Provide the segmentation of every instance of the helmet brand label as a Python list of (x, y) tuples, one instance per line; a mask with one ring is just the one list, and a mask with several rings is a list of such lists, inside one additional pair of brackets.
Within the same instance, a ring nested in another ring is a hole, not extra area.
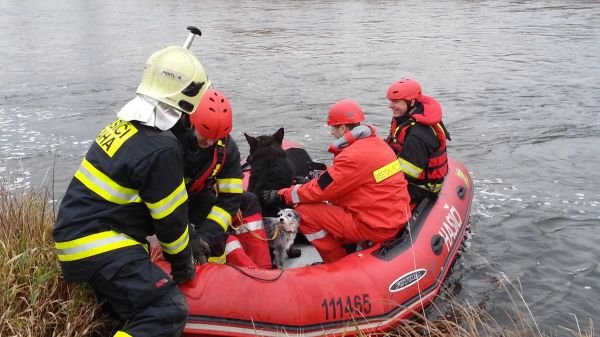
[(398, 278), (391, 283), (389, 287), (389, 292), (397, 292), (402, 290), (416, 283), (425, 276), (427, 272), (426, 269), (417, 269), (402, 276)]
[(182, 74), (169, 69), (161, 68), (159, 70), (159, 75), (170, 80), (173, 80), (181, 82), (185, 82), (185, 76)]

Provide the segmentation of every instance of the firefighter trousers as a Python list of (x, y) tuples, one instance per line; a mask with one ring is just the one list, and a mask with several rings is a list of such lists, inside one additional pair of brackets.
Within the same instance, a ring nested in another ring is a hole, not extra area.
[(121, 337), (134, 337), (157, 336), (172, 337), (181, 335), (187, 318), (187, 305), (184, 297), (170, 277), (146, 257), (122, 264), (118, 260), (112, 261), (103, 267), (88, 281), (101, 301), (102, 299), (113, 316), (126, 324), (114, 336)]

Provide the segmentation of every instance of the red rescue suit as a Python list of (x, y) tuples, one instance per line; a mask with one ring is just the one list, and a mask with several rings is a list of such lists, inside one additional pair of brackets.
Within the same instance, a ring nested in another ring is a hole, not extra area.
[(294, 204), (301, 218), (299, 229), (318, 251), (325, 262), (331, 262), (339, 259), (347, 254), (343, 246), (344, 243), (357, 242), (368, 240), (380, 242), (394, 238), (405, 225), (411, 215), (407, 190), (407, 185), (394, 152), (377, 136), (373, 127), (361, 125), (348, 132), (328, 149), (334, 154), (333, 164), (320, 176), (303, 185), (296, 185), (279, 191), (279, 195), (283, 197), (288, 204)]
[(441, 190), (443, 181), (448, 171), (448, 166), (446, 148), (447, 139), (450, 139), (442, 122), (442, 110), (440, 105), (434, 98), (427, 96), (421, 96), (415, 105), (407, 115), (392, 120), (390, 134), (386, 140), (397, 155), (402, 169), (409, 183), (409, 192), (414, 203), (423, 196), (424, 192), (437, 193)]
[[(237, 219), (234, 219), (235, 236), (230, 235), (227, 242), (225, 252), (227, 262), (239, 266), (256, 266), (266, 269), (270, 269), (272, 265), (267, 236), (263, 223), (260, 205), (257, 197), (253, 193), (247, 192), (243, 192), (242, 199)], [(233, 238), (239, 242), (232, 242)]]

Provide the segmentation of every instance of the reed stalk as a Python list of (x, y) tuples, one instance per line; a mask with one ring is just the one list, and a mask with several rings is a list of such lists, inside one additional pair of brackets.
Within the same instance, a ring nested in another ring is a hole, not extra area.
[(0, 184), (0, 276), (0, 336), (34, 336), (38, 337), (87, 336), (106, 335), (109, 324), (91, 290), (85, 286), (66, 283), (62, 278), (51, 236), (54, 217), (48, 203), (49, 193), (45, 190), (34, 192), (28, 191), (17, 193), (8, 191), (4, 184)]

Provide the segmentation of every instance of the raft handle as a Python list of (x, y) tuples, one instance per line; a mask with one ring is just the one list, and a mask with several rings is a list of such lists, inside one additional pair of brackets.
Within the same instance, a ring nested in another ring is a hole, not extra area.
[(444, 245), (444, 238), (438, 234), (437, 234), (432, 237), (431, 244), (433, 253), (437, 256), (438, 256), (442, 253)]
[(464, 198), (466, 194), (466, 190), (465, 186), (459, 185), (457, 188), (457, 195), (458, 195), (460, 199), (464, 199)]

